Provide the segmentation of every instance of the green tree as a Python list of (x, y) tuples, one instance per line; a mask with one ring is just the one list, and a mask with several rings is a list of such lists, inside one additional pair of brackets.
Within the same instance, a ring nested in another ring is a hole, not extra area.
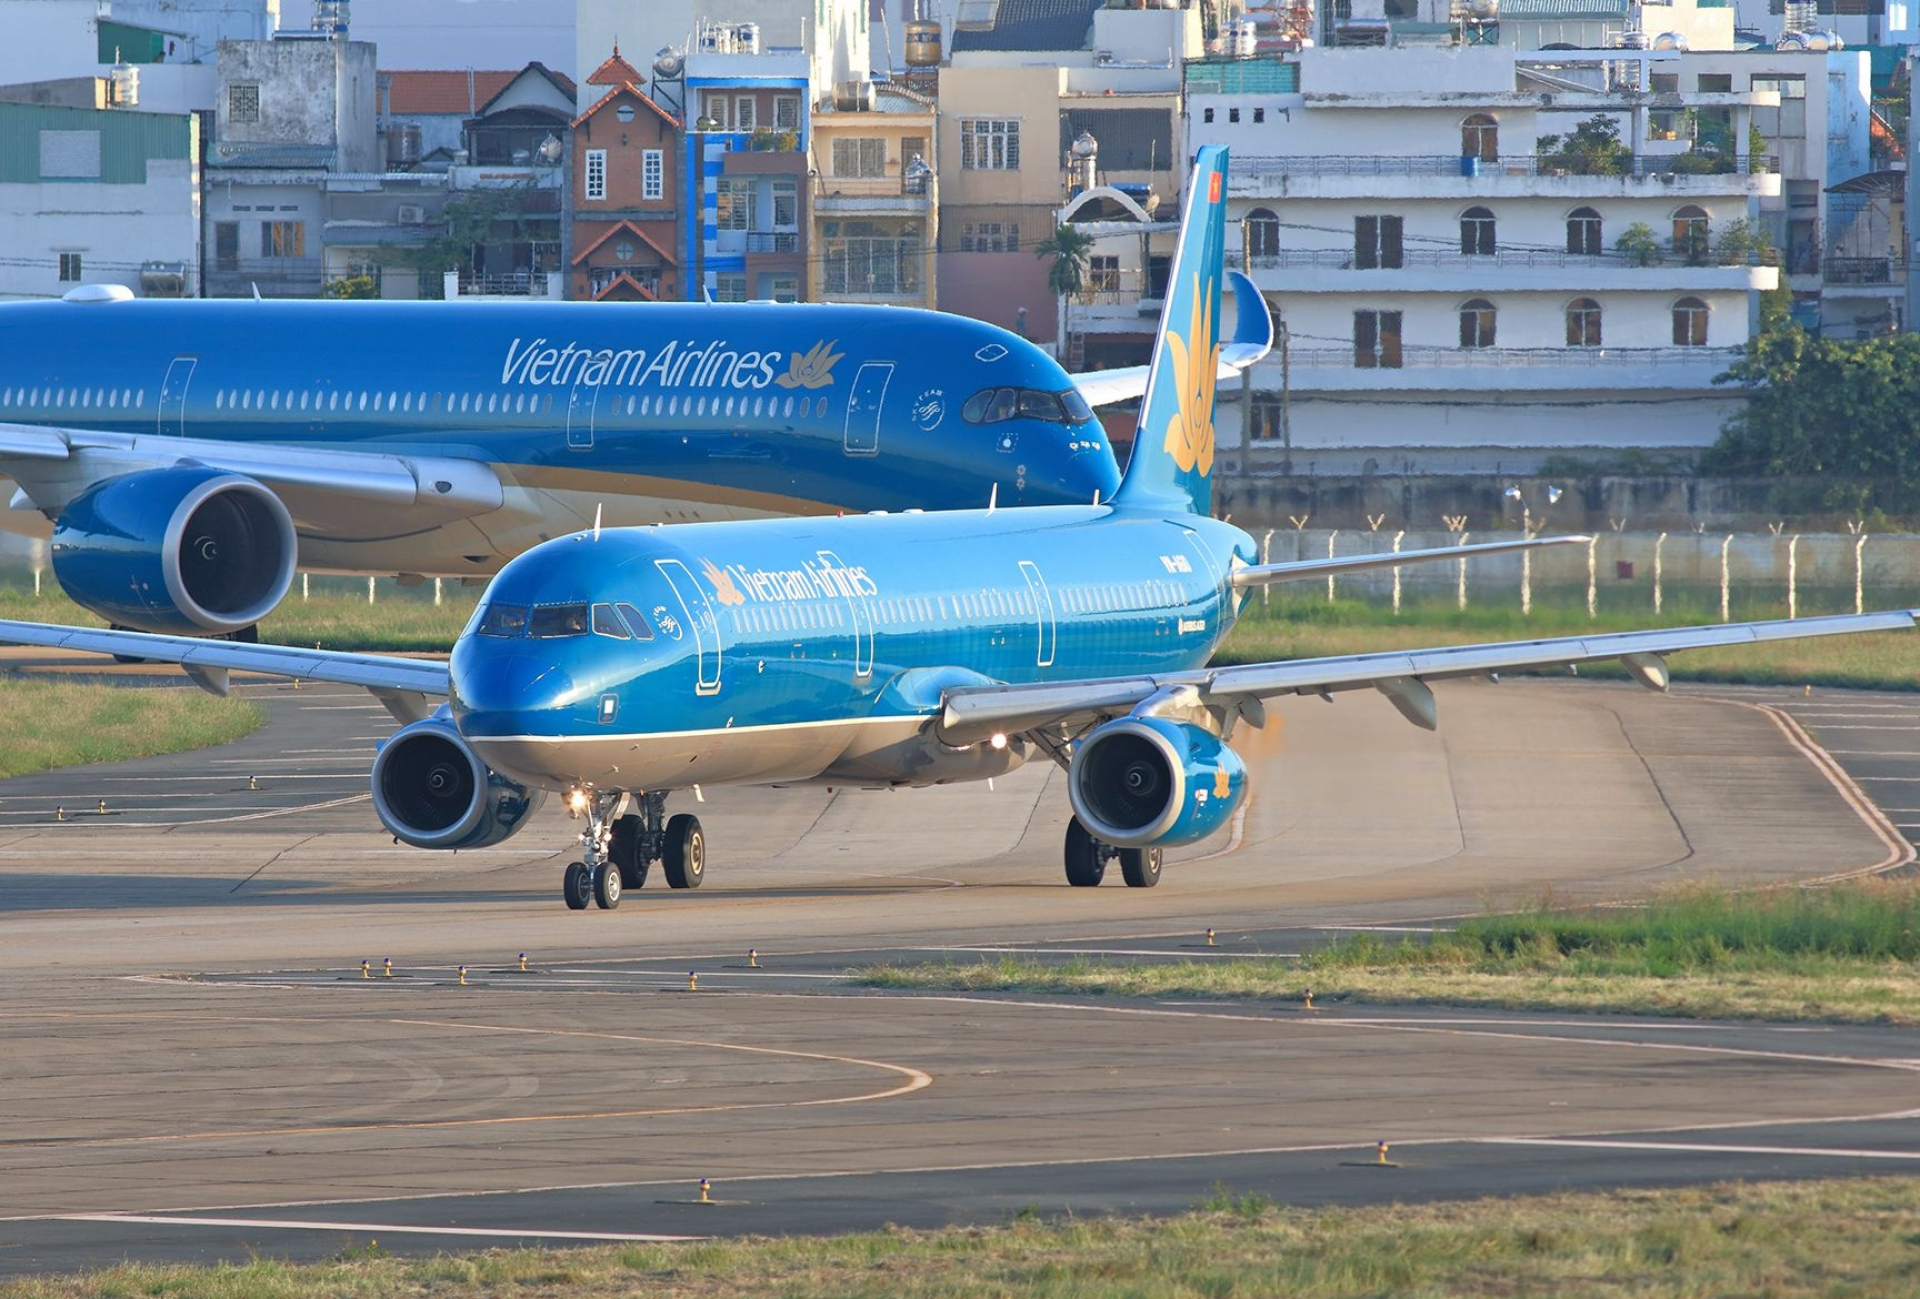
[(500, 239), (501, 223), (517, 224), (523, 217), (524, 198), (531, 186), (516, 186), (507, 188), (466, 191), (450, 199), (444, 207), (438, 232), (418, 243), (385, 249), (381, 255), (383, 263), (413, 269), (420, 277), (420, 293), (423, 298), (441, 298), (444, 274), (449, 271), (473, 269), (475, 247)]
[(1094, 238), (1064, 222), (1035, 248), (1035, 258), (1052, 258), (1047, 277), (1048, 288), (1061, 300), (1063, 308), (1062, 321), (1061, 355), (1065, 357), (1071, 334), (1069, 327), (1072, 300), (1085, 292)]
[(379, 297), (379, 285), (372, 274), (357, 274), (329, 280), (322, 288), (323, 297), (336, 300), (359, 299), (375, 299)]
[(1631, 170), (1633, 159), (1631, 148), (1619, 139), (1620, 127), (1615, 120), (1601, 113), (1578, 124), (1566, 137), (1558, 134), (1538, 137), (1535, 149), (1543, 169), (1578, 175), (1622, 175)]
[(1650, 225), (1644, 222), (1634, 222), (1615, 241), (1615, 248), (1632, 266), (1645, 267), (1657, 264), (1662, 258), (1660, 244)]

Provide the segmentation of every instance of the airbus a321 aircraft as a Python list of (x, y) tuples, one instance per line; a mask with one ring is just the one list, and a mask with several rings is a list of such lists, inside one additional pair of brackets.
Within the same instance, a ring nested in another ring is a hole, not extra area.
[[(753, 304), (502, 304), (135, 301), (105, 286), (83, 286), (64, 301), (0, 305), (0, 473), (19, 484), (0, 527), (51, 536), (54, 573), (71, 598), (119, 627), (244, 639), (285, 594), (296, 570), (482, 577), (532, 546), (592, 523), (637, 524), (893, 509), (1077, 503), (1112, 497), (1119, 478), (1111, 446), (1090, 407), (1142, 395), (1146, 367), (1073, 377), (1026, 339), (966, 317), (893, 307)], [(1222, 352), (1229, 373), (1264, 356), (1272, 337), (1265, 307), (1253, 293), (1240, 304), (1246, 335)]]
[[(1267, 698), (1377, 688), (1415, 725), (1436, 726), (1431, 680), (1614, 658), (1648, 688), (1666, 687), (1665, 654), (1692, 647), (1912, 627), (1912, 611), (1675, 629), (1207, 668), (1251, 587), (1328, 570), (1328, 562), (1263, 566), (1247, 533), (1208, 517), (1226, 151), (1200, 151), (1133, 457), (1110, 503), (611, 529), (551, 540), (505, 566), (446, 663), (1, 622), (0, 640), (180, 661), (203, 686), (223, 691), (232, 668), (366, 686), (407, 724), (382, 746), (372, 768), (373, 805), (394, 836), (427, 849), (497, 844), (520, 829), (550, 791), (585, 820), (582, 859), (566, 868), (562, 895), (570, 908), (612, 907), (660, 861), (671, 887), (698, 886), (707, 862), (702, 827), (692, 814), (666, 815), (671, 795), (704, 784), (825, 782), (883, 787), (988, 779), (1042, 756), (1065, 767), (1073, 815), (1063, 849), (1068, 882), (1095, 886), (1114, 860), (1132, 887), (1158, 882), (1163, 848), (1193, 843), (1225, 826), (1248, 792), (1246, 767), (1228, 744), (1238, 724), (1261, 725)], [(1435, 552), (1330, 561), (1334, 567), (1382, 566)]]

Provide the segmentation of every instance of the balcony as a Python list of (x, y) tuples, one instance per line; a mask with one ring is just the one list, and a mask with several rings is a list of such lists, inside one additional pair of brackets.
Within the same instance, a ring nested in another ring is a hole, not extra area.
[[(1465, 392), (1599, 390), (1613, 391), (1634, 389), (1712, 391), (1713, 379), (1743, 355), (1743, 348), (1464, 348), (1432, 346), (1403, 346), (1398, 367), (1356, 367), (1353, 346), (1294, 346), (1288, 351), (1289, 383), (1294, 393), (1389, 391), (1416, 392), (1458, 391)], [(1254, 369), (1255, 387), (1277, 390), (1280, 386), (1280, 360), (1277, 352)]]
[(1636, 154), (1618, 174), (1572, 172), (1561, 155), (1503, 155), (1496, 159), (1449, 156), (1302, 155), (1235, 158), (1230, 172), (1230, 193), (1241, 198), (1349, 199), (1580, 198), (1643, 196), (1774, 196), (1781, 193), (1777, 159), (1764, 155)]
[[(1355, 269), (1352, 249), (1311, 249), (1252, 255), (1250, 271), (1261, 290), (1296, 293), (1384, 292), (1587, 292), (1652, 289), (1699, 292), (1765, 291), (1777, 286), (1779, 270), (1771, 266), (1736, 264), (1698, 264), (1668, 255), (1646, 266), (1615, 252), (1587, 255), (1544, 249), (1516, 249), (1475, 256), (1444, 249), (1405, 249), (1399, 267)], [(1228, 266), (1242, 266), (1241, 251), (1228, 250)]]
[(749, 254), (795, 254), (799, 252), (799, 235), (797, 231), (777, 231), (773, 232), (749, 232), (745, 234), (744, 251)]
[(821, 215), (884, 215), (925, 216), (934, 206), (931, 172), (916, 176), (896, 174), (880, 177), (821, 176), (815, 183), (813, 198), (814, 211)]

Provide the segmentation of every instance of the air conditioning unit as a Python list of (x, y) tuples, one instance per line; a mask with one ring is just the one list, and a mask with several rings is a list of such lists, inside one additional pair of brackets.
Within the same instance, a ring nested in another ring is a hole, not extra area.
[(426, 213), (424, 206), (416, 204), (400, 204), (397, 213), (399, 223), (406, 225), (420, 225), (425, 223)]

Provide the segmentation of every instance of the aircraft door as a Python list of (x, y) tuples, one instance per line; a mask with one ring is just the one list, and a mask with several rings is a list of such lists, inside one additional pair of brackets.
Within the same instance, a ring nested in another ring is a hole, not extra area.
[[(717, 620), (704, 590), (683, 563), (676, 559), (658, 559), (655, 564), (675, 591), (683, 618), (684, 634), (694, 638), (697, 658), (697, 694), (714, 695), (720, 690), (721, 650)], [(672, 630), (663, 626), (662, 631), (672, 637)]]
[(881, 420), (885, 394), (894, 369), (893, 362), (869, 362), (861, 365), (854, 378), (849, 395), (844, 432), (844, 450), (847, 455), (877, 455)]
[[(587, 383), (583, 377), (590, 372), (598, 379), (604, 377), (605, 368), (582, 365), (581, 370), (582, 377), (575, 380), (570, 394), (567, 421), (567, 446), (573, 450), (590, 450), (594, 447), (597, 404), (601, 386), (599, 382)], [(594, 360), (603, 360), (611, 356), (611, 352), (603, 351), (595, 356)]]
[(1032, 594), (1037, 621), (1037, 667), (1049, 667), (1054, 664), (1056, 645), (1056, 620), (1054, 607), (1048, 587), (1036, 564), (1031, 561), (1021, 560), (1020, 567)]
[[(872, 617), (867, 595), (853, 586), (851, 576), (844, 576), (841, 580), (846, 583), (850, 620), (854, 635), (854, 661), (856, 678), (868, 678), (872, 674), (874, 658), (874, 633)], [(847, 566), (833, 552), (822, 550), (817, 553), (820, 560), (832, 570), (844, 573)]]
[(197, 363), (197, 356), (177, 356), (170, 363), (159, 394), (157, 432), (162, 435), (185, 436), (185, 401), (188, 388)]

